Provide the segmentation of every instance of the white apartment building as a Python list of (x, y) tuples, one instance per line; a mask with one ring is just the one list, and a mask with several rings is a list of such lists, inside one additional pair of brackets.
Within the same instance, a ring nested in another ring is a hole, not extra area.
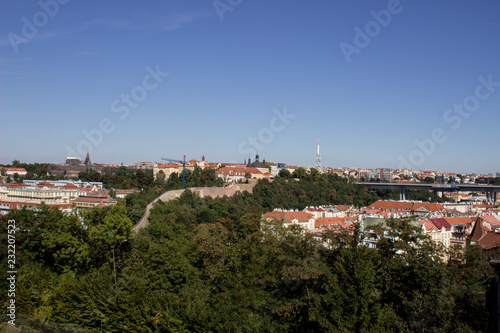
[(0, 187), (0, 200), (4, 201), (19, 202), (35, 202), (39, 203), (43, 202), (60, 203), (58, 204), (68, 203), (80, 196), (86, 196), (86, 191), (79, 189), (56, 189), (48, 188), (26, 187), (16, 187), (12, 188)]

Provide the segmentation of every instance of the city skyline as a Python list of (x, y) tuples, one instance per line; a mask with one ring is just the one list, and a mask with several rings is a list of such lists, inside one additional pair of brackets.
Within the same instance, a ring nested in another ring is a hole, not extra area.
[[(215, 161), (206, 158), (204, 154), (199, 157), (185, 157), (187, 165), (194, 166), (191, 163), (207, 162), (213, 168), (217, 169), (216, 164), (220, 165), (220, 167), (235, 167), (245, 165), (250, 165), (252, 161), (269, 163), (268, 167), (277, 168), (292, 168), (317, 169), (321, 172), (332, 172), (337, 173), (343, 170), (346, 175), (352, 172), (379, 172), (386, 171), (390, 172), (391, 177), (399, 177), (398, 172), (402, 172), (406, 170), (421, 177), (431, 174), (438, 176), (459, 175), (470, 176), (474, 175), (479, 177), (481, 176), (500, 177), (500, 171), (492, 173), (468, 172), (459, 172), (453, 170), (406, 169), (379, 167), (370, 168), (368, 167), (346, 166), (340, 166), (336, 167), (328, 166), (318, 166), (318, 155), (316, 155), (316, 166), (296, 165), (290, 164), (283, 161), (266, 160), (265, 156), (262, 159), (258, 153), (255, 157), (250, 157), (242, 162), (238, 161)], [(90, 162), (90, 156), (88, 152), (85, 161), (73, 156), (68, 156), (65, 161), (60, 161), (52, 163), (40, 161), (36, 162), (28, 162), (16, 160), (20, 163), (47, 163), (54, 166), (60, 166), (75, 165), (91, 167), (99, 166), (102, 168), (123, 166), (141, 169), (146, 168), (146, 169), (156, 167), (160, 168), (176, 166), (176, 168), (182, 169), (182, 165), (181, 161), (184, 157), (179, 160), (160, 158), (160, 160), (136, 161), (132, 163), (128, 164), (121, 162), (104, 163), (100, 162)], [(0, 165), (14, 165), (11, 163), (0, 163)], [(11, 167), (7, 169), (15, 169), (15, 167)]]
[(29, 3), (7, 0), (2, 3), (0, 38), (2, 87), (0, 91), (0, 163), (8, 165), (11, 161), (61, 163), (71, 154), (84, 159), (88, 149), (94, 162), (132, 164), (138, 161), (160, 161), (161, 157), (199, 159), (204, 154), (210, 161), (241, 162), (256, 153), (270, 161), (306, 167), (315, 165), (317, 139), (321, 140), (321, 165), (329, 167), (378, 168), (398, 169), (402, 166), (447, 172), (496, 174), (500, 169), (499, 138), (500, 106), (500, 34), (499, 3), (408, 1), (391, 1), (331, 3), (325, 0), (312, 5), (303, 1), (266, 1), (213, 2), (151, 1), (147, 5), (130, 1), (113, 2), (45, 0)]

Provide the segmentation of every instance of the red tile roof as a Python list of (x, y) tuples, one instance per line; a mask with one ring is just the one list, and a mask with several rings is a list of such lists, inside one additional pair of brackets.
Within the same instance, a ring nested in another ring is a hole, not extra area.
[(458, 224), (471, 225), (471, 224), (474, 219), (470, 217), (458, 217), (454, 218), (446, 218), (446, 221), (452, 225), (454, 224)]
[(40, 188), (47, 187), (52, 188), (56, 187), (52, 184), (48, 182), (45, 181), (38, 183), (36, 186)]
[(410, 211), (413, 206), (413, 202), (402, 202), (390, 201), (380, 200), (376, 202), (369, 206), (369, 208), (374, 209), (380, 209), (389, 210), (394, 209)]
[(484, 250), (487, 250), (495, 248), (500, 247), (500, 233), (496, 233), (492, 232), (488, 233), (481, 238), (478, 243)]
[(350, 207), (352, 206), (344, 205), (336, 205), (335, 207), (340, 211), (347, 211), (352, 208)]
[(394, 210), (398, 210), (413, 211), (419, 208), (424, 207), (430, 211), (443, 211), (444, 207), (440, 204), (434, 203), (420, 203), (416, 202), (396, 201), (390, 201), (380, 200), (369, 206), (369, 208), (374, 209)]
[(436, 229), (436, 226), (429, 220), (423, 220), (418, 222), (420, 225), (424, 225), (425, 230), (428, 232), (432, 230), (433, 228)]
[(176, 169), (180, 167), (178, 166), (181, 164), (174, 163), (166, 164), (158, 163), (157, 166), (159, 169), (172, 168)]
[(451, 230), (451, 225), (445, 220), (447, 219), (442, 218), (438, 218), (436, 219), (431, 219), (431, 222), (435, 225), (438, 230), (440, 230), (444, 227), (447, 230)]
[(414, 203), (414, 205), (412, 208), (413, 211), (419, 208), (424, 207), (428, 209), (429, 211), (433, 211), (435, 212), (444, 210), (444, 208), (441, 204), (435, 203)]
[(333, 225), (341, 226), (347, 223), (347, 224), (351, 224), (357, 220), (357, 218), (355, 217), (325, 217), (327, 218), (316, 219), (315, 222), (315, 228), (320, 228), (328, 226), (335, 226)]
[(24, 168), (18, 168), (10, 167), (6, 167), (4, 168), (6, 172), (26, 172), (28, 171)]
[(289, 222), (296, 219), (299, 222), (310, 222), (308, 221), (314, 217), (314, 215), (313, 214), (301, 211), (293, 212), (274, 211), (264, 214), (264, 219), (272, 218), (277, 219), (275, 220), (282, 221), (286, 216), (286, 220)]
[(497, 220), (494, 216), (488, 215), (482, 215), (481, 218), (485, 221), (489, 223), (495, 227), (500, 227), (500, 221)]

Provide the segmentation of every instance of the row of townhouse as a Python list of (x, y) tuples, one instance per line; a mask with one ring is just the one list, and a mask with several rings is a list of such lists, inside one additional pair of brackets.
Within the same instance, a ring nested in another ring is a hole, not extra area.
[(440, 181), (447, 181), (451, 180), (456, 182), (467, 183), (474, 183), (477, 178), (488, 177), (488, 175), (467, 174), (447, 173), (438, 171), (428, 170), (391, 169), (385, 168), (367, 169), (369, 168), (352, 168), (348, 167), (340, 168), (331, 168), (327, 167), (322, 170), (326, 172), (334, 173), (340, 176), (370, 179), (379, 179), (387, 181), (405, 181), (419, 182), (419, 179), (425, 179), (426, 177), (430, 177)]
[(412, 201), (396, 201), (380, 200), (367, 207), (369, 209), (378, 209), (381, 211), (389, 213), (396, 212), (410, 214), (414, 216), (424, 216), (430, 214), (432, 214), (436, 216), (440, 215), (443, 217), (451, 213), (444, 207), (438, 203), (432, 203)]
[(272, 225), (278, 223), (286, 227), (293, 225), (302, 227), (304, 231), (309, 233), (324, 245), (329, 246), (322, 237), (325, 231), (337, 233), (346, 231), (351, 234), (354, 230), (354, 224), (358, 222), (362, 231), (367, 233), (363, 240), (363, 244), (368, 247), (372, 248), (376, 247), (377, 239), (370, 237), (371, 233), (371, 229), (378, 225), (385, 227), (385, 218), (369, 217), (363, 218), (363, 215), (339, 217), (337, 216), (316, 218), (315, 214), (304, 211), (289, 211), (278, 209), (262, 215), (261, 220), (268, 225)]
[[(408, 220), (415, 226), (420, 226), (422, 233), (430, 237), (431, 241), (439, 244), (447, 248), (453, 247), (457, 246), (464, 249), (470, 242), (474, 228), (479, 227), (484, 230), (484, 234), (491, 233), (500, 232), (500, 215), (481, 215), (473, 217), (469, 216), (437, 218), (420, 218)], [(374, 220), (379, 220), (375, 224), (383, 224), (385, 220), (381, 218), (368, 218), (360, 223), (366, 228), (374, 226)]]
[[(306, 231), (319, 238), (325, 230), (332, 230), (336, 232), (343, 230), (352, 231), (354, 223), (358, 222), (362, 231), (373, 229), (376, 226), (386, 227), (386, 218), (409, 218), (408, 222), (421, 229), (423, 234), (428, 235), (432, 241), (440, 244), (447, 248), (457, 245), (464, 248), (470, 238), (475, 224), (479, 222), (486, 233), (500, 231), (500, 210), (494, 210), (475, 216), (447, 216), (448, 210), (438, 204), (416, 202), (392, 201), (379, 201), (368, 207), (357, 209), (351, 206), (321, 206), (307, 207), (302, 211), (276, 209), (263, 215), (262, 220), (271, 223), (279, 222), (285, 227), (292, 225), (299, 225)], [(376, 247), (377, 239), (366, 237), (363, 243), (370, 247)]]
[(399, 218), (421, 216), (425, 216), (431, 214), (435, 217), (444, 217), (447, 211), (441, 204), (403, 201), (378, 201), (368, 207), (357, 209), (353, 206), (347, 205), (313, 206), (308, 206), (302, 211), (289, 211), (278, 209), (263, 215), (266, 220), (273, 219), (283, 222), (285, 226), (295, 223), (302, 226), (306, 229), (311, 230), (318, 227), (313, 221), (320, 221), (317, 223), (332, 225), (331, 221), (340, 221), (333, 218), (338, 218), (342, 219), (343, 223), (352, 223), (356, 221), (362, 222), (366, 217), (386, 219), (387, 218)]
[(337, 205), (331, 206), (306, 207), (303, 211), (276, 209), (263, 215), (262, 219), (269, 222), (281, 222), (286, 227), (295, 224), (300, 226), (307, 230), (327, 228), (338, 224), (349, 223), (351, 224), (359, 220), (359, 216), (356, 214), (351, 214), (354, 210), (354, 206), (342, 205)]
[[(136, 162), (136, 169), (149, 169), (153, 170), (153, 175), (156, 179), (161, 171), (167, 179), (173, 173), (181, 174), (184, 169), (183, 163), (160, 163), (142, 162)], [(211, 163), (206, 161), (204, 155), (200, 161), (194, 159), (189, 161), (186, 161), (185, 166), (186, 170), (194, 171), (195, 168), (198, 167), (202, 169), (209, 168), (217, 169), (221, 167), (221, 163)], [(139, 164), (143, 165), (147, 163), (147, 167), (139, 166)]]

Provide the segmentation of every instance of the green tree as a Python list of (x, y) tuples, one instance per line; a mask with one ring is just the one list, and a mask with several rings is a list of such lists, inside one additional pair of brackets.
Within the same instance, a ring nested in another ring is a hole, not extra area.
[(125, 243), (129, 241), (131, 235), (132, 223), (126, 214), (126, 208), (119, 206), (113, 206), (107, 213), (101, 223), (90, 227), (90, 237), (96, 249), (102, 253), (111, 254), (111, 258), (110, 259), (113, 266), (114, 277), (115, 285), (117, 280), (117, 276), (116, 263), (117, 259), (116, 252), (120, 253)]
[(221, 272), (228, 248), (227, 245), (229, 238), (229, 232), (223, 225), (219, 223), (213, 224), (201, 224), (196, 228), (193, 240), (198, 246), (198, 248), (195, 257), (208, 280), (216, 286), (217, 282), (216, 280), (219, 276)]
[(294, 178), (305, 179), (307, 177), (307, 173), (305, 169), (301, 167), (299, 167), (293, 171), (292, 176)]
[(78, 216), (74, 215), (65, 216), (55, 222), (55, 227), (45, 232), (40, 243), (44, 248), (46, 264), (50, 264), (51, 269), (59, 273), (71, 272), (82, 273), (89, 269), (93, 259), (91, 255), (91, 251), (86, 232), (83, 225), (79, 221)]
[(287, 179), (291, 177), (291, 174), (289, 170), (284, 168), (283, 168), (278, 172), (278, 176), (283, 178)]
[(311, 168), (309, 174), (309, 179), (314, 182), (318, 181), (321, 177), (321, 175), (317, 169), (313, 168)]

